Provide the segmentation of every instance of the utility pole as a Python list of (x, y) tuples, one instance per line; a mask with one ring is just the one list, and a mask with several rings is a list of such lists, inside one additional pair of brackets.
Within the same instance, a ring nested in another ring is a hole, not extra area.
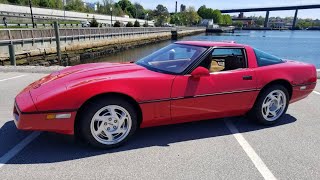
[(34, 19), (32, 9), (32, 5), (31, 0), (29, 0), (30, 9), (32, 22), (33, 28), (35, 28)]
[(175, 3), (175, 13), (177, 13), (177, 0)]

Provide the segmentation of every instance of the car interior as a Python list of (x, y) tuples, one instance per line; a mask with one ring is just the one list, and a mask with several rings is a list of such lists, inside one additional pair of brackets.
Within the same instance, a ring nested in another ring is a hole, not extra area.
[(211, 52), (204, 60), (203, 60), (199, 66), (201, 66), (207, 68), (211, 73), (223, 71), (227, 71), (239, 69), (246, 68), (246, 61), (243, 52), (243, 50), (239, 49), (238, 48), (236, 53), (230, 53), (228, 52), (232, 49), (222, 49), (226, 51), (224, 52), (215, 53), (216, 50), (219, 50), (215, 49), (212, 54)]

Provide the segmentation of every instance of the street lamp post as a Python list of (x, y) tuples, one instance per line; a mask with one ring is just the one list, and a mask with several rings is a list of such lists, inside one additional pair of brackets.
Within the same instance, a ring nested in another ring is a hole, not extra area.
[(110, 8), (111, 16), (111, 28), (113, 26), (112, 17), (113, 13), (112, 15), (113, 10), (111, 6)]
[(34, 19), (33, 17), (32, 6), (31, 0), (29, 0), (30, 9), (32, 22), (33, 28), (35, 28)]
[(67, 1), (63, 0), (63, 4), (64, 12), (64, 20), (65, 18), (65, 8), (66, 2)]
[(148, 28), (148, 12), (146, 15), (146, 22), (145, 23)]

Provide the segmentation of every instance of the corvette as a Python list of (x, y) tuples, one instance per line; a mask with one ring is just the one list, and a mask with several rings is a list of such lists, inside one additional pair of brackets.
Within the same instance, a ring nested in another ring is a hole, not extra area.
[(120, 146), (130, 138), (135, 132), (139, 128), (235, 116), (246, 115), (257, 122), (267, 125), (277, 123), (286, 112), (289, 104), (305, 98), (312, 92), (316, 85), (316, 69), (314, 65), (295, 61), (282, 59), (246, 45), (229, 42), (180, 41), (169, 45), (133, 63), (96, 63), (73, 66), (51, 74), (29, 85), (16, 96), (13, 113), (17, 128), (23, 130), (32, 130), (49, 131), (66, 134), (73, 134), (89, 143), (90, 145), (101, 148), (110, 148)]

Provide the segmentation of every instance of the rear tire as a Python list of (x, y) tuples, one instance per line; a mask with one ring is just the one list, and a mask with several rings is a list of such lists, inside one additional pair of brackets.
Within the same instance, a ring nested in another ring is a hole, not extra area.
[(281, 85), (271, 85), (273, 86), (269, 87), (261, 92), (258, 97), (253, 108), (252, 109), (249, 116), (251, 119), (256, 121), (261, 124), (266, 125), (271, 125), (277, 123), (282, 117), (286, 112), (288, 107), (289, 101), (289, 94), (287, 89)]
[(85, 106), (79, 116), (78, 131), (80, 137), (81, 137), (92, 146), (105, 149), (117, 147), (121, 145), (127, 141), (135, 132), (137, 128), (137, 114), (134, 108), (130, 103), (125, 100), (121, 98), (106, 98), (102, 99), (99, 99), (89, 103)]

